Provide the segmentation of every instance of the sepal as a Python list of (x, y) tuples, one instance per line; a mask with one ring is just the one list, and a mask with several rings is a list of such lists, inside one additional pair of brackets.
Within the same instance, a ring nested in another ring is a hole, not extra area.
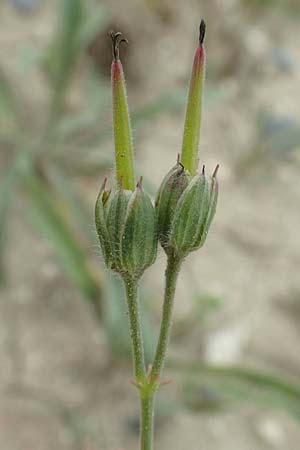
[(107, 180), (106, 177), (101, 187), (96, 201), (95, 208), (95, 218), (96, 228), (99, 239), (104, 261), (107, 267), (111, 267), (112, 256), (112, 252), (106, 223), (107, 205), (110, 195), (110, 191), (105, 190)]
[(126, 272), (139, 275), (143, 273), (145, 269), (154, 263), (157, 253), (157, 222), (155, 210), (151, 200), (147, 193), (142, 189), (142, 184), (140, 180), (135, 191), (132, 195), (128, 204), (122, 240), (122, 265)]

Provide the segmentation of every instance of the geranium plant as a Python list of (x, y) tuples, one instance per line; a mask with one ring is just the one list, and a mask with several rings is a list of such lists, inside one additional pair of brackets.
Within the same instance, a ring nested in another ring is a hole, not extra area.
[[(218, 193), (217, 166), (211, 177), (206, 177), (204, 164), (198, 171), (198, 161), (201, 115), (201, 107), (205, 73), (205, 51), (204, 46), (205, 22), (201, 20), (199, 32), (199, 44), (195, 52), (188, 95), (182, 149), (176, 163), (163, 180), (154, 203), (143, 187), (142, 177), (137, 181), (135, 175), (134, 157), (124, 75), (119, 53), (119, 46), (125, 39), (120, 32), (111, 32), (113, 58), (111, 72), (116, 173), (116, 185), (113, 190), (107, 189), (107, 179), (104, 180), (96, 202), (95, 213), (96, 226), (104, 261), (107, 267), (119, 275), (123, 281), (127, 300), (135, 378), (134, 383), (139, 392), (141, 408), (140, 433), (140, 450), (151, 450), (153, 445), (153, 420), (155, 396), (162, 382), (162, 375), (171, 328), (173, 307), (177, 279), (183, 263), (189, 253), (203, 246), (216, 209)], [(155, 354), (152, 364), (147, 368), (145, 364), (138, 296), (139, 282), (145, 270), (155, 262), (159, 242), (167, 256), (167, 265), (165, 273), (165, 286), (161, 325)]]

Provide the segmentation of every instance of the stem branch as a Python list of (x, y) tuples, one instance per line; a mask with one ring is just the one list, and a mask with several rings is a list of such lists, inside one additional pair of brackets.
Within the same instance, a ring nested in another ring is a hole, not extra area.
[(182, 259), (172, 254), (169, 255), (165, 275), (166, 280), (163, 309), (161, 325), (159, 337), (151, 373), (151, 378), (159, 381), (164, 365), (167, 347), (170, 337), (171, 331), (173, 307), (176, 287), (178, 276), (182, 262)]
[(153, 424), (155, 395), (158, 388), (164, 364), (168, 342), (170, 338), (172, 321), (172, 316), (176, 285), (182, 259), (172, 254), (168, 256), (168, 261), (165, 276), (166, 280), (163, 309), (161, 325), (156, 351), (152, 367), (150, 373), (146, 372), (139, 310), (137, 300), (137, 281), (129, 277), (124, 278), (127, 300), (130, 324), (130, 331), (132, 342), (135, 376), (139, 390), (141, 410), (140, 433), (140, 450), (153, 450)]

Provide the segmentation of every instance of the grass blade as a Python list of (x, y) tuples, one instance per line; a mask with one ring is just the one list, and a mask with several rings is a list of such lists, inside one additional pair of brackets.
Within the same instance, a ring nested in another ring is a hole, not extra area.
[(202, 387), (208, 387), (217, 393), (221, 393), (226, 400), (242, 400), (258, 404), (262, 406), (282, 409), (286, 411), (294, 417), (300, 418), (300, 384), (288, 380), (280, 376), (265, 372), (251, 369), (231, 366), (226, 367), (222, 366), (211, 366), (194, 363), (185, 363), (174, 360), (170, 362), (169, 366), (193, 377), (192, 385), (197, 388)]
[(47, 51), (44, 58), (44, 65), (47, 71), (53, 90), (53, 94), (50, 117), (50, 123), (56, 121), (61, 111), (65, 93), (76, 64), (81, 49), (78, 43), (78, 38), (83, 19), (83, 8), (81, 0), (61, 0), (59, 3), (60, 7), (58, 12), (59, 20), (53, 43)]
[(82, 292), (86, 298), (92, 302), (97, 308), (99, 313), (99, 295), (100, 291), (97, 279), (88, 261), (85, 253), (78, 242), (78, 238), (74, 236), (73, 232), (67, 223), (59, 205), (56, 199), (46, 186), (42, 180), (34, 173), (27, 173), (24, 177), (25, 185), (28, 191), (30, 201), (32, 218), (35, 224), (42, 233), (47, 237), (60, 261), (67, 275)]
[(16, 99), (14, 94), (13, 89), (8, 80), (5, 74), (0, 69), (0, 118), (1, 132), (5, 135), (9, 135), (10, 130), (16, 131), (16, 129), (21, 128), (20, 105), (17, 105)]

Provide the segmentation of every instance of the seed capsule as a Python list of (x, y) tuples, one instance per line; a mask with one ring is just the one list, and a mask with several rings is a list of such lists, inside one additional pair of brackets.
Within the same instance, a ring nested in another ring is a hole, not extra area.
[(178, 203), (174, 216), (171, 229), (171, 245), (179, 256), (185, 257), (196, 245), (196, 241), (202, 227), (205, 222), (209, 207), (209, 185), (205, 176), (201, 174), (194, 177), (182, 195)]
[(134, 192), (122, 189), (122, 185), (111, 197), (105, 190), (105, 183), (101, 189), (96, 203), (95, 214), (96, 226), (105, 263), (110, 268), (121, 275), (129, 275), (137, 279), (142, 275), (146, 268), (153, 264), (156, 258), (158, 238), (157, 235), (157, 222), (155, 210), (150, 198), (143, 190), (140, 181)]
[(163, 180), (156, 199), (156, 208), (158, 220), (158, 230), (160, 243), (167, 253), (168, 253), (170, 237), (170, 229), (177, 203), (181, 195), (191, 180), (191, 175), (186, 171), (181, 163), (177, 163), (168, 173)]
[(218, 165), (210, 181), (205, 175), (204, 168), (202, 173), (195, 176), (189, 184), (181, 196), (175, 211), (174, 218), (172, 222), (170, 236), (170, 246), (177, 255), (183, 258), (189, 253), (200, 248), (204, 244), (210, 226), (216, 210), (217, 199), (218, 195), (218, 186), (216, 176)]
[(217, 171), (219, 166), (217, 166), (211, 179), (206, 178), (204, 167), (201, 174), (198, 174), (192, 178), (184, 168), (182, 164), (178, 163), (165, 177), (158, 192), (156, 203), (156, 208), (158, 220), (158, 235), (161, 244), (167, 254), (175, 253), (180, 257), (184, 257), (189, 253), (201, 247), (204, 243), (210, 226), (216, 210), (217, 199), (218, 195), (218, 185), (216, 177)]

